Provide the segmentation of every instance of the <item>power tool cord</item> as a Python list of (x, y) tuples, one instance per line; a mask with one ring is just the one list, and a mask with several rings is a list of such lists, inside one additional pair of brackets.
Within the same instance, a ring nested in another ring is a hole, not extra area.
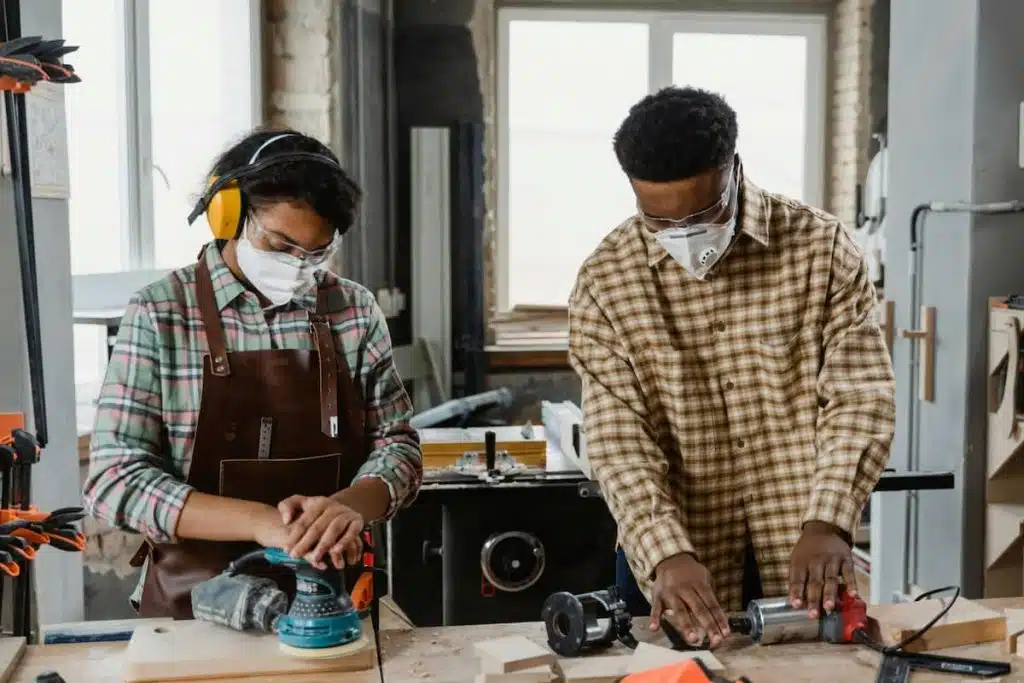
[(905, 647), (921, 638), (936, 624), (949, 613), (952, 607), (960, 596), (961, 590), (959, 586), (947, 586), (922, 593), (915, 598), (914, 602), (925, 600), (937, 594), (953, 591), (953, 595), (947, 604), (925, 625), (896, 645), (887, 646), (879, 643), (870, 637), (866, 631), (859, 629), (854, 633), (856, 642), (864, 645), (880, 653), (884, 656), (904, 656), (908, 654), (904, 651)]

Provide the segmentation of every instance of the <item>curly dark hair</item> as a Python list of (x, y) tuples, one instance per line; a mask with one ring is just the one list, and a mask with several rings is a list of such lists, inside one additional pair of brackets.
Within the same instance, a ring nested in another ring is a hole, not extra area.
[(298, 159), (271, 165), (256, 173), (241, 175), (237, 181), (244, 203), (243, 212), (282, 202), (302, 202), (308, 205), (340, 233), (345, 235), (355, 221), (362, 192), (358, 185), (341, 167), (336, 156), (328, 147), (316, 139), (289, 129), (265, 129), (261, 128), (247, 135), (224, 152), (214, 164), (210, 174), (219, 177), (247, 166), (255, 152), (270, 139), (279, 135), (289, 135), (272, 143), (260, 152), (257, 163), (270, 159), (277, 155), (293, 152), (313, 153), (325, 157), (336, 164), (323, 163), (310, 159)]
[(727, 165), (735, 153), (738, 130), (736, 114), (721, 95), (690, 87), (668, 87), (645, 97), (632, 107), (614, 137), (613, 148), (623, 170), (629, 178), (649, 182), (670, 182), (693, 177), (709, 170)]

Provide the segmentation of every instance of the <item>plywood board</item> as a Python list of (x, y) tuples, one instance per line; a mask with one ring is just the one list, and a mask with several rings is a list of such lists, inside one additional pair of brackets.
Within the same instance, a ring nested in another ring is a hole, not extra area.
[(710, 671), (721, 672), (725, 670), (725, 666), (709, 651), (702, 650), (688, 651), (678, 651), (663, 647), (641, 642), (630, 657), (629, 667), (632, 674), (638, 672), (670, 665), (691, 659), (700, 659)]
[(372, 642), (367, 636), (369, 624), (364, 622), (364, 636), (343, 656), (331, 659), (298, 659), (280, 652), (278, 638), (275, 634), (239, 632), (202, 621), (176, 621), (171, 623), (137, 628), (124, 653), (124, 680), (128, 683), (181, 680), (228, 678), (290, 674), (355, 671), (371, 669), (376, 663)]
[(511, 636), (478, 642), (474, 644), (474, 651), (481, 660), (481, 672), (492, 674), (504, 674), (553, 664), (556, 660), (554, 653), (523, 636)]
[[(926, 634), (906, 647), (907, 651), (916, 652), (930, 651), (952, 647), (990, 642), (1000, 642), (1005, 640), (1007, 633), (1006, 617), (1001, 613), (960, 597), (948, 614), (928, 630)], [(868, 610), (870, 635), (886, 645), (895, 645), (910, 636), (929, 622), (948, 604), (948, 599), (933, 599), (919, 602), (870, 606)]]
[(0, 683), (6, 683), (11, 677), (18, 665), (25, 651), (26, 645), (26, 640), (22, 637), (2, 637), (0, 640)]
[(613, 683), (630, 672), (631, 655), (604, 655), (602, 656), (589, 656), (574, 658), (563, 658), (558, 661), (558, 667), (566, 683)]
[(475, 683), (549, 683), (556, 678), (551, 666), (543, 666), (507, 673), (481, 673), (476, 676)]

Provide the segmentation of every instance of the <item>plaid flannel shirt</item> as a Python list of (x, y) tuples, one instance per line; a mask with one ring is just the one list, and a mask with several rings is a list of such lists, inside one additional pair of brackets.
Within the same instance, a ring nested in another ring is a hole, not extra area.
[(860, 249), (836, 218), (743, 181), (737, 238), (704, 282), (693, 278), (669, 256), (637, 217), (629, 219), (608, 235), (582, 266), (570, 300), (570, 361), (582, 379), (584, 424), (592, 469), (619, 528), (619, 541), (647, 597), (658, 563), (681, 552), (693, 553), (710, 571), (723, 608), (740, 608), (745, 539), (750, 532), (766, 596), (786, 594), (790, 555), (804, 522), (817, 519), (854, 533), (864, 505), (886, 464), (894, 428), (894, 381), (890, 358), (874, 313), (876, 298)]
[[(198, 420), (206, 344), (196, 297), (196, 267), (193, 263), (148, 286), (133, 297), (124, 316), (99, 397), (84, 497), (89, 514), (115, 527), (142, 534), (157, 542), (173, 542), (176, 525), (191, 487), (185, 483), (192, 444)], [(384, 315), (366, 288), (325, 271), (317, 273), (318, 288), (329, 288), (329, 316), (335, 340), (365, 397), (366, 428), (372, 444), (368, 459), (356, 476), (383, 479), (391, 494), (389, 517), (416, 498), (422, 479), (422, 457), (417, 434), (408, 423), (413, 408), (393, 362), (391, 342)], [(284, 306), (265, 313), (254, 293), (247, 291), (227, 267), (217, 248), (205, 250), (229, 351), (313, 348), (306, 312), (315, 309), (316, 291), (305, 293)], [(188, 308), (182, 311), (175, 296), (174, 281), (182, 283)]]

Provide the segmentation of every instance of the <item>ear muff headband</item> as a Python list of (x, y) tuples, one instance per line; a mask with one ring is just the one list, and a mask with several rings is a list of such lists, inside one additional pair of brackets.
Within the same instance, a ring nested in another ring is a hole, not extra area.
[(288, 152), (272, 156), (262, 161), (258, 161), (258, 157), (266, 147), (280, 139), (294, 136), (294, 134), (282, 134), (268, 139), (255, 152), (247, 165), (220, 176), (211, 176), (208, 180), (207, 189), (187, 218), (190, 226), (202, 213), (206, 213), (208, 223), (215, 239), (225, 240), (232, 239), (236, 236), (244, 204), (242, 194), (236, 181), (247, 176), (257, 174), (276, 165), (297, 161), (311, 161), (323, 164), (343, 174), (343, 170), (338, 163), (326, 155), (309, 152)]

